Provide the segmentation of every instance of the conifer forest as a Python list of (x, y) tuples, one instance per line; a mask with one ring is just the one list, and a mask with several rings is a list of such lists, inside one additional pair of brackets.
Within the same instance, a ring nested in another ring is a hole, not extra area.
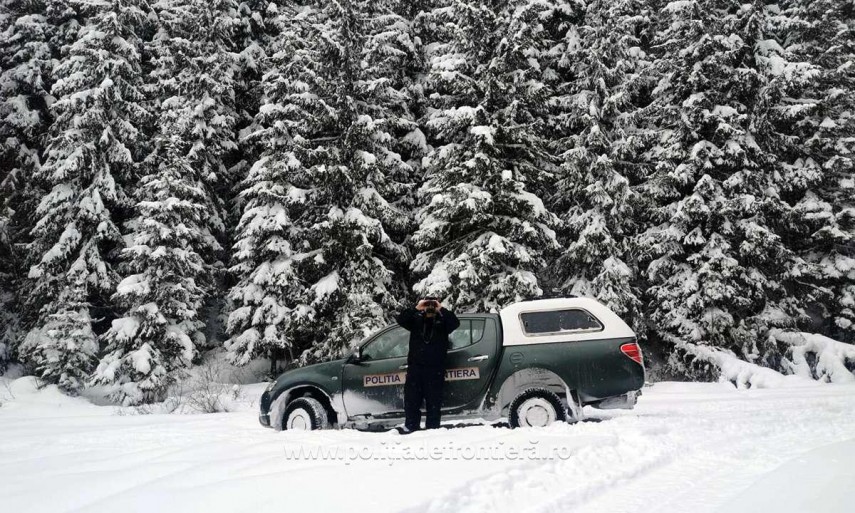
[(441, 296), (443, 305), (459, 312), (493, 312), (520, 300), (571, 295), (596, 297), (633, 326), (654, 372), (686, 379), (715, 379), (714, 351), (787, 374), (805, 357), (787, 334), (806, 331), (855, 344), (855, 0), (0, 0), (0, 369), (15, 365), (73, 395), (92, 385), (113, 386), (115, 399), (129, 405), (156, 401), (209, 351), (218, 351), (234, 365), (270, 360), (271, 370), (337, 358), (423, 295)]

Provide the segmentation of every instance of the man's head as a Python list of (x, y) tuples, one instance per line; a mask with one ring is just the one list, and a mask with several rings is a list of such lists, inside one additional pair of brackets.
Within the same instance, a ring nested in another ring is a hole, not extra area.
[(431, 317), (435, 315), (440, 308), (439, 298), (432, 296), (427, 296), (422, 299), (419, 304), (423, 306), (422, 310), (426, 316)]

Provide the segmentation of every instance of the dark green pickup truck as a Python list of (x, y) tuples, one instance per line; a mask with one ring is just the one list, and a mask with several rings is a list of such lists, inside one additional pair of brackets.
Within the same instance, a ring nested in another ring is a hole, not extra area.
[[(641, 351), (631, 328), (607, 307), (591, 298), (556, 298), (515, 303), (494, 314), (458, 314), (461, 324), (450, 336), (443, 404), (443, 419), (474, 419), (495, 420), (506, 416), (513, 427), (546, 425), (555, 421), (575, 421), (582, 418), (582, 406), (589, 405), (600, 408), (633, 408), (644, 382), (645, 372)], [(398, 325), (391, 325), (368, 337), (346, 358), (287, 371), (268, 386), (260, 401), (260, 423), (276, 429), (322, 429), (332, 427), (353, 427), (361, 429), (385, 429), (402, 422), (404, 413), (403, 384), (405, 380), (409, 333)]]

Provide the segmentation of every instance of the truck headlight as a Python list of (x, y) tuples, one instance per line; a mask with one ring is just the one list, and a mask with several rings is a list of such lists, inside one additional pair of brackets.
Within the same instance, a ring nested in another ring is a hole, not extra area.
[(275, 385), (276, 381), (274, 380), (269, 383), (265, 390), (268, 392), (272, 391)]

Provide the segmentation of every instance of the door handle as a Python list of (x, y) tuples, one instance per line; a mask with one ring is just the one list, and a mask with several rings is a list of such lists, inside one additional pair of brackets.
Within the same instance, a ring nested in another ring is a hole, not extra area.
[(401, 370), (405, 370), (408, 369), (408, 365), (406, 364), (399, 366), (400, 371)]
[(471, 357), (467, 360), (471, 362), (483, 361), (488, 359), (490, 357), (487, 355), (477, 355), (472, 357)]

